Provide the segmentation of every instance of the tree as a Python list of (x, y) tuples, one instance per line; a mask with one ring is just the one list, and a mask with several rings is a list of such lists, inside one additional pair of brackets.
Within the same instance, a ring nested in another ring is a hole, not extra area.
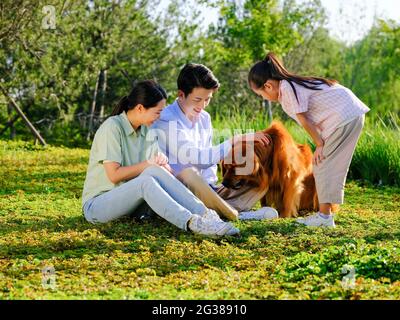
[[(299, 4), (293, 0), (280, 1), (276, 0), (245, 0), (241, 6), (237, 1), (226, 0), (209, 3), (220, 8), (220, 18), (217, 26), (210, 28), (208, 38), (206, 43), (205, 60), (211, 65), (223, 84), (218, 95), (218, 99), (213, 105), (219, 105), (218, 112), (221, 113), (221, 103), (230, 106), (224, 111), (228, 114), (240, 112), (247, 116), (254, 114), (254, 109), (261, 111), (263, 107), (258, 98), (254, 96), (247, 86), (247, 76), (250, 66), (255, 62), (263, 58), (267, 52), (272, 51), (281, 56), (290, 58), (289, 53), (309, 41), (324, 23), (325, 16), (319, 0)], [(301, 61), (303, 55), (294, 59), (288, 59), (291, 65), (295, 65), (295, 61)]]
[[(147, 1), (118, 1), (98, 0), (100, 1), (58, 2), (53, 3), (57, 13), (55, 29), (41, 29), (43, 14), (41, 9), (45, 2), (37, 2), (28, 23), (15, 35), (20, 41), (2, 41), (0, 49), (0, 58), (2, 63), (0, 69), (1, 76), (5, 81), (4, 85), (25, 110), (29, 107), (28, 114), (34, 121), (39, 122), (45, 135), (53, 142), (68, 143), (82, 143), (88, 132), (88, 124), (94, 130), (99, 123), (87, 122), (100, 112), (100, 100), (104, 100), (104, 113), (108, 114), (117, 99), (128, 92), (133, 81), (138, 79), (163, 77), (165, 71), (174, 67), (169, 62), (166, 34), (150, 20), (147, 9), (151, 2)], [(99, 91), (110, 88), (110, 90), (94, 95), (97, 83)], [(23, 134), (27, 131), (18, 126), (18, 134)], [(1, 124), (8, 120), (2, 115)], [(105, 76), (107, 74), (107, 86), (104, 86)]]
[(376, 112), (384, 119), (386, 115), (390, 118), (390, 113), (400, 115), (400, 72), (399, 68), (400, 62), (400, 25), (393, 21), (389, 21), (377, 20), (376, 24), (364, 38), (350, 47), (345, 57), (343, 82), (355, 92), (372, 110), (372, 112)]

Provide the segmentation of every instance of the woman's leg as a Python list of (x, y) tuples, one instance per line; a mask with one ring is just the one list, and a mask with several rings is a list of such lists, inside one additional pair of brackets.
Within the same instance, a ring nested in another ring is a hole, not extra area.
[(160, 185), (174, 200), (194, 214), (203, 215), (207, 209), (204, 203), (198, 198), (181, 182), (170, 173), (166, 170), (161, 167), (157, 166), (150, 166), (143, 171), (141, 175), (150, 176), (157, 180)]
[(85, 216), (88, 221), (94, 223), (104, 223), (114, 220), (131, 213), (144, 201), (160, 216), (169, 222), (182, 229), (187, 231), (187, 223), (192, 216), (192, 212), (175, 201), (160, 185), (156, 179), (148, 175), (140, 175), (140, 176), (127, 182), (116, 188), (89, 200), (89, 204), (85, 206)]

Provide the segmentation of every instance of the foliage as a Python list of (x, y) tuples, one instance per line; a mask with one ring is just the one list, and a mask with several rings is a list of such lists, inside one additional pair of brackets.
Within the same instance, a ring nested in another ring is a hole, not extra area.
[(390, 114), (400, 115), (400, 72), (398, 66), (400, 63), (400, 25), (393, 21), (386, 21), (378, 20), (367, 36), (353, 46), (348, 50), (344, 60), (343, 77), (343, 82), (355, 92), (377, 114), (386, 121), (392, 116)]
[[(169, 103), (175, 98), (177, 74), (186, 62), (204, 63), (212, 69), (221, 82), (221, 87), (209, 109), (213, 117), (253, 117), (254, 112), (265, 113), (263, 104), (247, 87), (247, 73), (250, 66), (271, 50), (280, 55), (289, 69), (302, 74), (324, 76), (336, 79), (350, 88), (386, 122), (390, 120), (392, 114), (399, 116), (399, 63), (398, 22), (378, 20), (368, 34), (361, 40), (353, 44), (345, 44), (331, 37), (326, 27), (326, 15), (319, 0), (298, 2), (293, 0), (251, 0), (242, 1), (210, 0), (194, 1), (172, 0), (164, 12), (154, 13), (158, 1), (149, 0), (107, 1), (70, 1), (58, 0), (52, 2), (55, 12), (55, 29), (44, 29), (43, 24), (47, 2), (26, 0), (12, 1), (6, 0), (0, 6), (2, 20), (0, 26), (0, 76), (2, 84), (48, 141), (52, 144), (89, 147), (92, 133), (110, 112), (118, 99), (128, 91), (133, 80), (147, 78), (157, 78), (170, 94)], [(16, 113), (8, 107), (6, 98), (0, 94), (0, 137), (11, 137), (30, 138), (30, 133)], [(212, 7), (219, 12), (219, 22), (206, 30), (202, 25), (200, 7)], [(285, 115), (277, 107), (274, 115), (286, 119)], [(95, 106), (93, 117), (90, 109)]]
[[(60, 120), (58, 127), (74, 126), (73, 122), (81, 126), (81, 138), (85, 140), (88, 122), (79, 123), (75, 117), (80, 113), (89, 113), (93, 102), (96, 82), (100, 82), (96, 103), (97, 115), (102, 104), (106, 106), (105, 114), (109, 114), (118, 98), (127, 93), (133, 81), (144, 78), (157, 78), (163, 83), (171, 70), (165, 36), (150, 19), (147, 11), (148, 1), (103, 1), (73, 1), (62, 7), (63, 2), (57, 2), (53, 5), (58, 9), (55, 29), (43, 29), (39, 23), (43, 18), (43, 14), (40, 10), (44, 3), (38, 2), (35, 10), (30, 13), (32, 22), (20, 30), (22, 40), (10, 43), (4, 42), (0, 48), (1, 65), (0, 74), (9, 93), (14, 96), (33, 121), (48, 120), (40, 124), (49, 126), (47, 131), (42, 129), (51, 142), (63, 138), (67, 145), (71, 143), (67, 140), (74, 140), (74, 130), (66, 130), (67, 136), (53, 136), (52, 127), (52, 119)], [(101, 90), (105, 80), (103, 71), (108, 71), (105, 90)], [(21, 121), (16, 128), (26, 134)], [(7, 116), (2, 112), (1, 122), (6, 123)]]

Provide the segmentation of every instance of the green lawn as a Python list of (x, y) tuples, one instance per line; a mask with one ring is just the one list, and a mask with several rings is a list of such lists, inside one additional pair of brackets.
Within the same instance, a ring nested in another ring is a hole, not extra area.
[[(80, 207), (80, 197), (88, 159), (88, 150), (50, 147), (44, 150), (25, 143), (0, 142), (0, 299), (302, 299), (400, 299), (400, 189), (367, 185), (358, 182), (349, 182), (346, 189), (346, 201), (336, 219), (338, 227), (334, 230), (312, 229), (296, 226), (291, 219), (269, 222), (235, 222), (242, 232), (241, 238), (207, 239), (184, 232), (160, 219), (144, 224), (135, 223), (129, 218), (97, 227), (84, 221)], [(55, 287), (42, 286), (42, 268), (53, 266), (55, 271)], [(355, 270), (355, 286), (344, 286), (344, 268)]]

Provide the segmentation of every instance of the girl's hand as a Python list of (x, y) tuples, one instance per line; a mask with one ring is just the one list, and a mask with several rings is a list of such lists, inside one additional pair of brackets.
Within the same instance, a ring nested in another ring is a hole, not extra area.
[(260, 142), (265, 146), (267, 146), (271, 142), (269, 138), (262, 132), (257, 132), (255, 133), (250, 133), (237, 136), (233, 138), (233, 141), (236, 142), (235, 140), (237, 139), (241, 139), (244, 141), (255, 141)]
[(314, 153), (313, 160), (313, 164), (316, 165), (320, 164), (325, 158), (323, 155), (323, 145), (319, 145), (321, 146), (317, 146), (315, 151)]

